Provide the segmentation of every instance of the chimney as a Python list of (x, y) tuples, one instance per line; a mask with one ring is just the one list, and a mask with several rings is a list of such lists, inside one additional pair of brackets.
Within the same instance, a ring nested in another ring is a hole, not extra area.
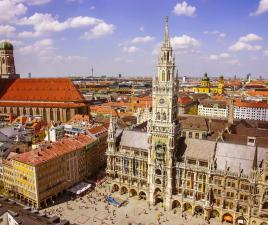
[(247, 140), (247, 145), (250, 146), (256, 146), (256, 137), (249, 137), (248, 135)]
[(212, 120), (213, 119), (209, 118), (208, 129), (208, 134), (211, 134), (212, 132)]

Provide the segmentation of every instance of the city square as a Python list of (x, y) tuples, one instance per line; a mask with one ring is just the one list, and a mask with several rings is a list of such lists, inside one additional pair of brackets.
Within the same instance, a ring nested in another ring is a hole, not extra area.
[[(68, 200), (58, 204), (56, 204), (41, 211), (50, 217), (58, 216), (64, 219), (68, 220), (72, 223), (84, 225), (96, 224), (97, 225), (113, 225), (111, 224), (120, 225), (156, 225), (160, 224), (173, 225), (204, 225), (209, 223), (204, 220), (204, 216), (200, 215), (193, 216), (191, 212), (182, 212), (180, 207), (172, 210), (172, 211), (165, 210), (161, 204), (158, 204), (154, 206), (149, 206), (145, 200), (138, 199), (138, 196), (130, 197), (126, 194), (122, 195), (118, 192), (111, 193), (109, 190), (111, 185), (106, 182), (86, 194), (82, 197), (78, 197), (74, 200)], [(119, 207), (109, 204), (106, 199), (110, 193), (113, 197), (128, 201), (126, 203)], [(229, 224), (220, 222), (216, 219), (211, 219), (209, 224), (216, 225)]]

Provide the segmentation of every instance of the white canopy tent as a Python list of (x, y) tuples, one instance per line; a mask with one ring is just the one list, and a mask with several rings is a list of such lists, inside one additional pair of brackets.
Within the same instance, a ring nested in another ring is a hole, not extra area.
[(91, 188), (92, 184), (91, 184), (84, 182), (80, 182), (80, 183), (74, 186), (67, 190), (70, 192), (74, 194), (78, 195), (84, 192), (90, 188)]

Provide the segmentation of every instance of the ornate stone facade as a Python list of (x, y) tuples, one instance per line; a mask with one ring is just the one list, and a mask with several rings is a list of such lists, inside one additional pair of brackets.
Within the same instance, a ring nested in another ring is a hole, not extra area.
[(153, 97), (152, 113), (147, 123), (140, 124), (131, 129), (120, 129), (115, 118), (111, 118), (108, 134), (107, 163), (107, 173), (111, 186), (111, 191), (119, 191), (123, 194), (127, 194), (131, 197), (136, 196), (147, 201), (150, 206), (160, 203), (167, 209), (179, 211), (179, 216), (186, 211), (192, 214), (203, 213), (204, 219), (209, 220), (213, 218), (233, 224), (268, 225), (268, 126), (261, 124), (253, 125), (244, 121), (234, 121), (232, 117), (227, 120), (216, 120), (194, 117), (177, 120), (177, 100), (178, 88), (177, 81), (174, 77), (174, 58), (168, 35), (168, 25), (166, 20), (166, 28), (163, 43), (160, 52), (157, 77), (153, 81)]

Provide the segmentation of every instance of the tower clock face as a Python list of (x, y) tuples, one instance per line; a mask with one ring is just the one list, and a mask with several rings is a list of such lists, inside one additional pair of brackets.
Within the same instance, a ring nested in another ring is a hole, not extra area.
[(165, 102), (165, 101), (162, 97), (159, 101), (160, 104), (164, 104)]

